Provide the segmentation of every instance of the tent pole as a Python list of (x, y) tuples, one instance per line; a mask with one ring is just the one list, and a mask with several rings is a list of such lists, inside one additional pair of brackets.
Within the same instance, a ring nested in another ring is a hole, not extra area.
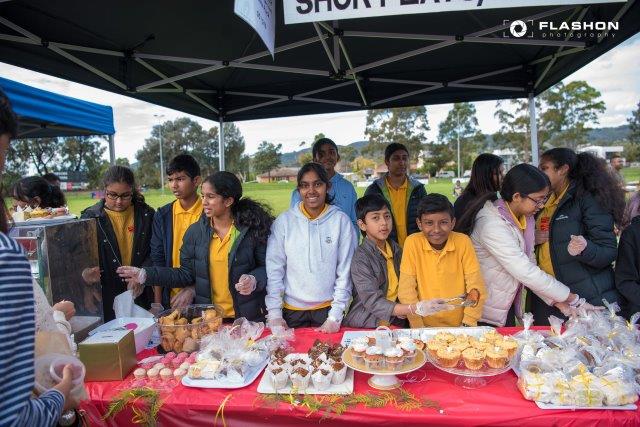
[(537, 166), (539, 163), (539, 156), (538, 135), (536, 115), (535, 98), (534, 94), (532, 91), (529, 95), (529, 110), (530, 114), (531, 148), (531, 163)]
[(108, 135), (109, 151), (110, 165), (113, 166), (115, 165), (115, 159), (116, 161), (115, 154), (114, 134)]
[(219, 123), (220, 128), (219, 133), (219, 170), (224, 172), (225, 168), (224, 147), (224, 120), (222, 116), (220, 116)]

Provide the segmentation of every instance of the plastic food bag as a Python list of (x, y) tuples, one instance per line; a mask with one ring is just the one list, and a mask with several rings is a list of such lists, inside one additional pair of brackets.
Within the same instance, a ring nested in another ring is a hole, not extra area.
[(114, 299), (113, 307), (116, 318), (125, 317), (154, 318), (153, 314), (134, 303), (133, 295), (131, 289), (118, 295)]

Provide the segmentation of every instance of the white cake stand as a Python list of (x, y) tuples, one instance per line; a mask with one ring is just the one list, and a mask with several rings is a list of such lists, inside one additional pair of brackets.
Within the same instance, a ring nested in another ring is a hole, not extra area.
[(425, 364), (427, 360), (424, 353), (420, 350), (416, 350), (416, 355), (414, 361), (410, 364), (405, 364), (398, 368), (393, 370), (385, 368), (377, 369), (370, 369), (362, 362), (357, 361), (353, 358), (352, 349), (349, 348), (344, 351), (342, 358), (343, 362), (355, 371), (373, 375), (368, 381), (370, 387), (380, 390), (390, 390), (398, 388), (402, 385), (396, 375), (407, 374), (420, 368)]

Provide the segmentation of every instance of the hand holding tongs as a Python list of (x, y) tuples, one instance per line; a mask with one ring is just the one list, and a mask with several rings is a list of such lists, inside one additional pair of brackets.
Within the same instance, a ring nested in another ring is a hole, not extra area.
[(473, 307), (477, 306), (480, 297), (480, 293), (477, 289), (473, 289), (458, 296), (444, 300), (447, 304), (460, 307)]

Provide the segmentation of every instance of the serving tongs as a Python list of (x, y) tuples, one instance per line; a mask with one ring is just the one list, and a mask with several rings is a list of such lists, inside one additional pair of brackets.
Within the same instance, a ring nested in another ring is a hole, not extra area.
[(460, 307), (473, 307), (477, 306), (480, 297), (480, 293), (477, 289), (473, 289), (469, 292), (466, 292), (461, 295), (447, 299), (445, 299), (445, 303), (453, 306)]

